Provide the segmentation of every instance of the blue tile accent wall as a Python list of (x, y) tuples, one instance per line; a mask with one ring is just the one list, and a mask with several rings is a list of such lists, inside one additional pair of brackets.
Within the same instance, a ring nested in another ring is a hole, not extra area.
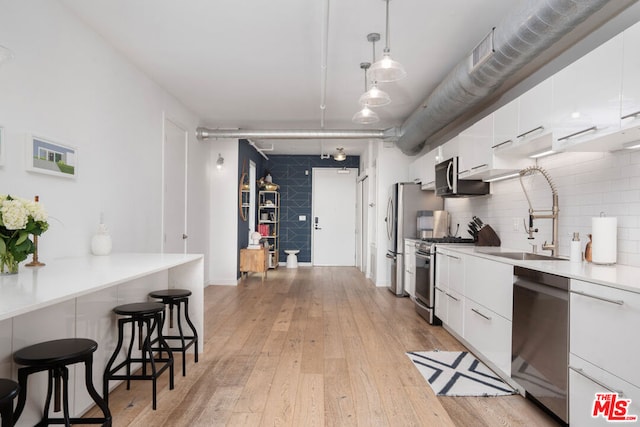
[[(264, 165), (265, 170), (270, 172), (274, 183), (280, 186), (281, 207), (280, 222), (280, 261), (286, 261), (284, 250), (293, 249), (299, 249), (298, 262), (311, 262), (312, 188), (312, 168), (359, 168), (360, 156), (348, 156), (345, 161), (339, 162), (331, 159), (320, 159), (320, 155), (271, 155)], [(306, 221), (299, 221), (299, 215), (306, 215)], [(309, 175), (304, 175), (307, 170)]]
[[(245, 173), (249, 174), (249, 161), (253, 160), (256, 165), (256, 173), (259, 177), (264, 167), (264, 158), (251, 146), (247, 140), (240, 139), (239, 144), (238, 169), (238, 176), (235, 185), (237, 189), (244, 165)], [(237, 229), (238, 237), (238, 249), (237, 265), (238, 277), (240, 277), (239, 268), (239, 252), (241, 248), (246, 248), (249, 242), (248, 235), (249, 228), (248, 217), (246, 221), (242, 221), (238, 210), (238, 231)], [(256, 218), (257, 216), (257, 202), (256, 204)], [(238, 205), (236, 205), (236, 209), (238, 209)]]

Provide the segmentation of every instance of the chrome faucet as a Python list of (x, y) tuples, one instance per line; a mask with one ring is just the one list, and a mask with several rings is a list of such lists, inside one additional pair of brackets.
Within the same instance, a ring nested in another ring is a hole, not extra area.
[[(543, 242), (542, 250), (550, 250), (552, 256), (556, 256), (558, 248), (558, 216), (559, 212), (557, 191), (547, 171), (536, 165), (525, 168), (519, 172), (520, 183), (529, 205), (529, 225), (525, 224), (525, 232), (529, 235), (528, 239), (533, 239), (533, 233), (539, 230), (533, 226), (534, 219), (552, 219), (552, 243)], [(552, 210), (534, 210), (526, 190), (522, 181), (522, 177), (536, 173), (537, 172), (541, 173), (547, 181), (552, 191)]]

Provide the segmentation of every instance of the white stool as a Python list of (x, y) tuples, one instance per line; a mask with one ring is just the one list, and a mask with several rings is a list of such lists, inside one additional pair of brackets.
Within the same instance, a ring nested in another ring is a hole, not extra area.
[(298, 263), (297, 256), (296, 256), (299, 252), (299, 250), (285, 250), (284, 252), (288, 255), (287, 257), (286, 264), (286, 268), (289, 268), (294, 269), (298, 268)]

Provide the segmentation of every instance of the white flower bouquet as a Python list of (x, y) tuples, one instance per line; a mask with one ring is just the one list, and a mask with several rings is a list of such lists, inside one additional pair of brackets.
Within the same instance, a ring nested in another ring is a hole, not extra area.
[(43, 207), (37, 202), (7, 195), (0, 195), (0, 273), (17, 273), (19, 263), (35, 250), (34, 242), (28, 237), (32, 235), (39, 236), (48, 229), (47, 214)]

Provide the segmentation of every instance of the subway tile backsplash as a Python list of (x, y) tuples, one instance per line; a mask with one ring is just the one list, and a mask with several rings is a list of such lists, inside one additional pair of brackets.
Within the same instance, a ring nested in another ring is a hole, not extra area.
[[(591, 231), (591, 218), (601, 213), (618, 218), (618, 244), (617, 263), (640, 267), (640, 152), (621, 151), (613, 153), (563, 153), (540, 159), (537, 164), (547, 170), (558, 191), (559, 203), (559, 255), (568, 257), (570, 244), (573, 232), (579, 232), (583, 250), (588, 240), (587, 236)], [(530, 251), (530, 243), (536, 244), (539, 252), (544, 241), (551, 241), (551, 219), (534, 219), (534, 226), (539, 229), (534, 240), (528, 240), (523, 221), (528, 221), (528, 204), (518, 178), (492, 183), (491, 195), (474, 198), (446, 200), (445, 207), (451, 214), (451, 233), (455, 232), (459, 223), (458, 235), (468, 238), (467, 225), (474, 214), (493, 227), (500, 238), (504, 247)], [(551, 190), (541, 173), (522, 179), (535, 210), (550, 210), (552, 206)]]

